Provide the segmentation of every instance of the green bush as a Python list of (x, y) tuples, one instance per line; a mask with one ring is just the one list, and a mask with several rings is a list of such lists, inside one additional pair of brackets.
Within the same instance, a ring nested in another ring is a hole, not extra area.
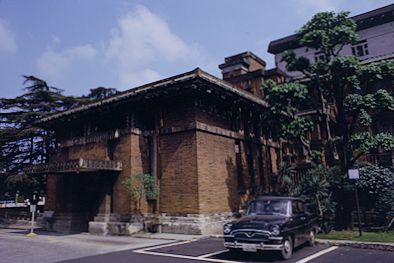
[(300, 183), (295, 189), (294, 194), (296, 196), (301, 196), (307, 199), (310, 204), (316, 207), (321, 217), (330, 217), (334, 212), (335, 208), (335, 204), (332, 200), (332, 196), (331, 187), (328, 179), (329, 170), (325, 166), (321, 165), (317, 165), (309, 170), (307, 174)]
[(394, 172), (387, 168), (381, 167), (375, 165), (369, 164), (362, 164), (359, 169), (360, 175), (360, 179), (356, 181), (360, 193), (361, 205), (368, 209), (375, 209), (378, 213), (379, 217), (382, 222), (386, 222), (387, 217), (394, 216)]
[(122, 185), (126, 188), (129, 195), (132, 200), (135, 201), (137, 209), (138, 211), (140, 208), (142, 198), (147, 198), (148, 200), (152, 200), (157, 198), (159, 194), (159, 187), (156, 181), (156, 177), (152, 175), (140, 173), (140, 174), (131, 175), (122, 181)]

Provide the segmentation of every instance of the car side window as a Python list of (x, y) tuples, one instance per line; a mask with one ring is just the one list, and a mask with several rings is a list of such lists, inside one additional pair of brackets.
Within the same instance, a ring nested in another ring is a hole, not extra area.
[(304, 212), (304, 206), (302, 202), (298, 201), (293, 201), (292, 204), (292, 212), (294, 215), (303, 214)]

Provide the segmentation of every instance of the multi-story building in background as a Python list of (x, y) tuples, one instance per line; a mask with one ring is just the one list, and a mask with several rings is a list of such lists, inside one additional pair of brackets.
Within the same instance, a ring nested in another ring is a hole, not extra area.
[[(358, 15), (351, 17), (356, 23), (359, 39), (356, 43), (344, 46), (338, 55), (347, 56), (352, 55), (358, 57), (362, 64), (366, 64), (386, 60), (394, 60), (394, 3), (387, 6)], [(324, 55), (318, 50), (300, 46), (296, 34), (272, 41), (269, 45), (268, 52), (274, 54), (276, 67), (283, 72), (290, 78), (289, 81), (293, 81), (302, 80), (303, 76), (301, 72), (287, 70), (285, 61), (282, 61), (283, 55), (286, 50), (292, 50), (298, 57), (302, 56), (308, 58), (311, 63), (315, 63), (320, 60), (324, 59)], [(392, 113), (387, 112), (375, 116), (375, 120), (370, 129), (373, 133), (382, 132), (387, 132), (394, 135), (394, 117)], [(364, 157), (369, 161), (381, 165), (390, 167), (394, 167), (394, 151), (390, 152), (383, 152), (371, 154)], [(375, 88), (384, 88), (394, 95), (394, 89), (393, 85), (385, 83), (384, 87), (379, 82)], [(315, 138), (320, 136), (315, 134)]]

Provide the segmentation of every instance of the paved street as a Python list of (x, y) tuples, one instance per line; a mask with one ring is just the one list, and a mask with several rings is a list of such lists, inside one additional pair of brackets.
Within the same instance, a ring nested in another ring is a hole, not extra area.
[(86, 234), (63, 235), (45, 232), (40, 232), (36, 237), (30, 238), (25, 236), (27, 230), (9, 229), (0, 228), (0, 263), (17, 263), (21, 262), (38, 263), (46, 263), (62, 261), (70, 259), (82, 258), (87, 256), (103, 254), (116, 251), (136, 249), (142, 247), (153, 246), (171, 242), (170, 240), (165, 240), (141, 238), (123, 237), (103, 237), (93, 236)]
[(373, 262), (388, 263), (392, 263), (394, 258), (394, 252), (389, 252), (361, 249), (341, 247), (330, 247), (322, 245), (318, 245), (313, 247), (302, 247), (294, 251), (293, 257), (289, 260), (284, 261), (280, 259), (276, 253), (269, 252), (253, 254), (243, 253), (236, 257), (231, 256), (229, 252), (225, 250), (220, 239), (202, 239), (204, 240), (180, 242), (177, 246), (173, 244), (161, 246), (157, 248), (152, 248), (136, 250), (130, 250), (83, 258), (76, 260), (65, 261), (65, 263), (74, 263), (78, 262), (85, 263), (93, 262), (100, 263), (114, 261), (118, 263), (129, 262), (144, 262), (148, 263), (159, 262), (194, 262), (198, 261), (205, 262), (231, 263), (242, 262), (283, 262), (294, 263), (317, 262), (315, 263), (350, 262), (364, 262), (369, 263)]
[(142, 262), (146, 263), (163, 262), (211, 262), (226, 263), (247, 262), (290, 262), (294, 263), (317, 262), (321, 263), (342, 262), (372, 262), (389, 263), (393, 262), (394, 252), (389, 252), (342, 247), (331, 247), (323, 245), (319, 245), (312, 247), (305, 246), (295, 250), (292, 258), (286, 261), (282, 261), (276, 253), (269, 252), (253, 254), (242, 253), (234, 258), (223, 246), (221, 239), (213, 238), (208, 238), (196, 240), (171, 240), (129, 237), (99, 237), (86, 234), (70, 235), (56, 235), (43, 232), (33, 238), (25, 238), (26, 231), (5, 229), (0, 229), (0, 263), (11, 262), (34, 262), (93, 263), (115, 262), (119, 263)]

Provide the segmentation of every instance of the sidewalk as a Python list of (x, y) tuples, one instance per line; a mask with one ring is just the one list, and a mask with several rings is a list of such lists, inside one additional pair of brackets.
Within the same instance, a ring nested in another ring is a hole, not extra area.
[(26, 229), (14, 228), (0, 228), (0, 251), (2, 251), (2, 255), (0, 258), (0, 263), (11, 262), (29, 262), (36, 263), (56, 262), (71, 259), (79, 258), (96, 255), (125, 250), (135, 249), (175, 242), (181, 240), (188, 240), (196, 238), (194, 237), (181, 237), (181, 235), (153, 234), (149, 236), (144, 234), (140, 237), (124, 236), (96, 236), (86, 233), (65, 235), (59, 233), (36, 230), (37, 236), (33, 237), (26, 237), (26, 233), (30, 232)]

